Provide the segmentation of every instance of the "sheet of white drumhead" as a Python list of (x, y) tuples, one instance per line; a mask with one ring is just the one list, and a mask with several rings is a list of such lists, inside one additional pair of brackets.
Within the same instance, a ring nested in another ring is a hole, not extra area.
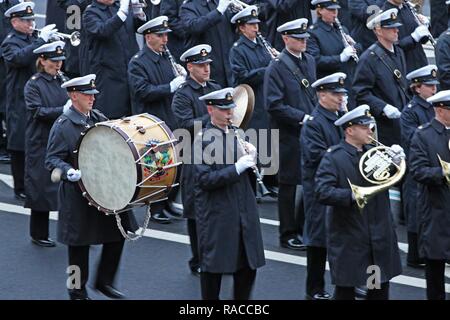
[(110, 210), (118, 210), (122, 209), (130, 203), (136, 189), (137, 179), (137, 171), (134, 157), (130, 148), (123, 137), (117, 131), (105, 126), (101, 126), (90, 129), (82, 139), (79, 150), (79, 168), (82, 174), (82, 181), (88, 194), (101, 206)]

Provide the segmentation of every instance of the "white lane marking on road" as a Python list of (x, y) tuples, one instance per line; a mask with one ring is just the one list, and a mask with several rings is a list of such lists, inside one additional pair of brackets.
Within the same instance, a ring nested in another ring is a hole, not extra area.
[[(183, 244), (189, 244), (189, 236), (174, 233), (150, 229), (146, 229), (144, 233), (145, 237), (175, 242)], [(297, 256), (279, 252), (267, 250), (264, 250), (266, 259), (274, 261), (288, 263), (302, 266), (306, 266), (307, 262), (305, 257)], [(413, 277), (400, 275), (392, 279), (390, 282), (420, 288), (426, 288), (426, 284), (424, 279)], [(2, 203), (0, 203), (0, 211), (25, 215), (30, 215), (30, 210), (20, 206)], [(51, 220), (57, 220), (57, 212), (51, 212), (50, 217)], [(450, 278), (450, 267), (446, 266), (445, 275)], [(450, 293), (450, 284), (446, 284), (445, 289), (447, 293)], [(329, 266), (327, 261), (326, 268), (329, 271)]]
[[(13, 180), (11, 175), (1, 174), (0, 175), (0, 180), (4, 181), (4, 182), (12, 188), (13, 186)], [(260, 218), (260, 223), (275, 226), (279, 226), (279, 221), (277, 220), (262, 218)], [(408, 252), (408, 245), (405, 243), (398, 242), (399, 249), (406, 253)], [(395, 192), (397, 191), (393, 191), (391, 192)]]

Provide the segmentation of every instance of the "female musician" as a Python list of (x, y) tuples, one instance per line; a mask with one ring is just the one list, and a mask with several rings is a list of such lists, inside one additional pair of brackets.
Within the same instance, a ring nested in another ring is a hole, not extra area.
[(44, 161), (49, 133), (53, 123), (62, 112), (70, 106), (66, 90), (60, 87), (63, 81), (59, 75), (65, 55), (63, 41), (57, 41), (43, 45), (33, 51), (39, 55), (36, 63), (38, 72), (26, 83), (24, 91), (25, 95), (27, 123), (25, 137), (25, 192), (27, 196), (24, 206), (31, 209), (30, 226), (30, 236), (34, 244), (45, 247), (52, 247), (56, 245), (49, 237), (48, 231), (49, 217), (49, 211), (57, 210), (57, 195), (58, 185), (51, 182), (50, 174), (44, 167)]
[[(255, 109), (249, 123), (248, 127), (256, 130), (263, 129), (270, 129), (269, 119), (268, 114), (264, 107), (263, 84), (265, 71), (271, 60), (276, 55), (276, 51), (267, 44), (265, 46), (259, 34), (259, 27), (258, 10), (256, 6), (249, 6), (232, 17), (231, 22), (237, 25), (236, 29), (240, 36), (239, 40), (234, 44), (230, 51), (230, 61), (232, 72), (233, 87), (244, 83), (250, 85), (254, 91), (255, 97)], [(264, 145), (268, 146), (267, 141)], [(260, 145), (261, 141), (257, 144)]]
[(355, 46), (360, 49), (348, 35), (348, 31), (344, 31), (337, 20), (338, 12), (340, 8), (339, 3), (335, 2), (319, 0), (313, 0), (311, 4), (315, 5), (318, 17), (316, 23), (312, 25), (308, 31), (311, 36), (308, 43), (307, 52), (315, 57), (317, 66), (317, 78), (322, 78), (333, 73), (340, 72), (344, 72), (347, 76), (345, 83), (345, 87), (349, 92), (348, 106), (350, 111), (356, 106), (352, 94), (351, 85), (353, 78), (354, 71), (356, 66), (357, 54)]

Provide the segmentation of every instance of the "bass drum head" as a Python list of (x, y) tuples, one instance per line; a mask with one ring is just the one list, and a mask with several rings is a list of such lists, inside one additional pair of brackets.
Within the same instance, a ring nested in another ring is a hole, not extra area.
[(137, 173), (135, 159), (131, 150), (124, 138), (120, 133), (106, 126), (97, 126), (88, 130), (82, 139), (78, 151), (78, 166), (81, 171), (82, 175), (80, 182), (82, 188), (93, 201), (95, 206), (101, 206), (100, 210), (104, 209), (111, 211), (124, 209), (131, 201), (135, 193), (137, 181)]

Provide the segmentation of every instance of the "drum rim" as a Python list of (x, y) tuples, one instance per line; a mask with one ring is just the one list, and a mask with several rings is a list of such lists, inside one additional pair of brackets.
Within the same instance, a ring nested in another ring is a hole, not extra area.
[[(111, 210), (104, 207), (98, 204), (89, 194), (81, 179), (78, 182), (78, 183), (83, 195), (93, 207), (102, 212), (109, 213), (116, 213), (117, 211), (121, 211), (130, 209), (129, 204), (123, 208), (119, 210)], [(84, 136), (90, 131), (95, 128), (102, 126), (107, 127), (112, 129), (112, 127), (104, 123), (98, 123), (83, 132), (79, 139), (77, 143), (77, 151), (76, 156), (74, 162), (75, 167), (79, 170), (79, 162), (78, 160), (80, 147)], [(114, 129), (127, 143), (130, 148), (132, 152), (134, 159), (137, 160), (139, 156), (135, 147), (130, 141), (127, 142), (129, 136), (119, 127), (114, 127)], [(137, 181), (142, 181), (142, 173), (139, 164), (135, 163), (137, 171), (137, 179), (136, 186), (139, 182)], [(131, 202), (135, 200), (140, 191), (140, 187), (137, 187), (132, 197)]]

